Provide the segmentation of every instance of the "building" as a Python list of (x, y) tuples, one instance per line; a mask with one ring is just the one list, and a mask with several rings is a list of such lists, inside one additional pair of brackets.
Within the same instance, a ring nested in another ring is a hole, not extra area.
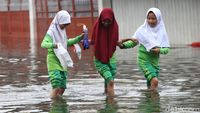
[(124, 38), (131, 37), (139, 25), (141, 25), (144, 21), (146, 11), (151, 7), (157, 7), (161, 10), (169, 37), (171, 44), (179, 45), (180, 44), (189, 44), (196, 41), (200, 41), (200, 13), (199, 15), (200, 9), (200, 0), (0, 0), (0, 39), (4, 41), (4, 38), (9, 37), (21, 38), (21, 39), (30, 37), (30, 32), (35, 32), (32, 34), (36, 34), (35, 39), (40, 42), (47, 30), (50, 23), (54, 16), (56, 12), (62, 9), (69, 11), (72, 18), (72, 23), (70, 26), (68, 33), (69, 37), (72, 37), (76, 35), (81, 32), (82, 28), (80, 27), (82, 23), (86, 24), (89, 28), (89, 35), (91, 35), (91, 29), (93, 24), (99, 13), (103, 7), (109, 7), (113, 8), (117, 20), (119, 25), (120, 34), (120, 38)]
[(120, 28), (120, 37), (131, 37), (136, 29), (140, 25), (144, 22), (145, 14), (146, 16), (146, 11), (151, 7), (157, 7), (161, 10), (165, 24), (167, 32), (168, 32), (169, 38), (171, 44), (180, 45), (190, 44), (194, 42), (200, 41), (200, 21), (199, 23), (200, 17), (200, 0), (112, 0), (112, 5), (116, 15)]

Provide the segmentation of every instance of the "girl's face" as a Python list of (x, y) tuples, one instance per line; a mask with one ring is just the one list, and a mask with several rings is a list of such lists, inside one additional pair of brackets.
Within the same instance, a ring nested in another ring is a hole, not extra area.
[(111, 23), (112, 22), (108, 19), (106, 19), (102, 21), (102, 24), (105, 26), (103, 27), (108, 27)]
[(157, 19), (154, 13), (153, 12), (149, 12), (147, 16), (147, 21), (150, 27), (155, 27), (157, 24)]
[(62, 30), (66, 28), (70, 23), (66, 24), (61, 24), (59, 25)]

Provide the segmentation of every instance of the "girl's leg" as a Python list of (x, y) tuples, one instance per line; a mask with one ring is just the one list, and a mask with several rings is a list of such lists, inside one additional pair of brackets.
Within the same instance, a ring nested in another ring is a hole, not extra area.
[(105, 93), (109, 95), (114, 95), (114, 79), (110, 71), (107, 71), (102, 74), (104, 75), (102, 75), (105, 81)]
[(65, 90), (65, 88), (60, 88), (58, 92), (59, 95), (62, 96)]
[(67, 73), (62, 71), (56, 70), (49, 72), (51, 84), (53, 88), (50, 94), (50, 98), (56, 98), (63, 95), (64, 92), (66, 87), (66, 79)]
[(110, 94), (108, 95), (113, 96), (114, 96), (114, 79), (116, 74), (116, 63), (110, 63), (109, 65), (112, 76), (112, 80), (113, 79), (112, 81), (110, 81), (109, 85), (110, 89), (109, 87), (110, 90), (109, 92)]
[(62, 71), (60, 72), (61, 76), (60, 84), (59, 88), (60, 86), (58, 93), (59, 96), (62, 96), (65, 91), (67, 82), (67, 76), (68, 78), (67, 72)]
[(94, 61), (96, 69), (97, 69), (100, 74), (104, 79), (105, 81), (104, 86), (105, 90), (104, 88), (104, 93), (111, 95), (114, 95), (114, 77), (116, 72), (116, 63), (113, 63), (114, 65), (107, 63), (109, 64), (105, 64), (100, 61), (96, 59)]
[(54, 88), (56, 89), (52, 89), (50, 96), (50, 98), (56, 98), (63, 95), (63, 94), (65, 90), (64, 88)]
[(50, 98), (53, 98), (51, 99), (56, 98), (58, 97), (59, 89), (60, 88), (55, 88), (54, 90), (53, 88), (50, 94)]
[(156, 90), (158, 86), (158, 81), (157, 77), (154, 77), (153, 79), (152, 77), (150, 89), (152, 90)]
[(51, 83), (52, 89), (52, 91), (50, 93), (50, 98), (56, 98), (58, 95), (59, 90), (59, 86), (60, 82), (59, 84), (60, 78), (60, 72), (57, 70), (52, 70), (54, 71), (49, 71), (49, 78)]
[(54, 99), (52, 98), (58, 98), (56, 97), (62, 96), (65, 90), (64, 88), (54, 88), (56, 89), (52, 89), (50, 96), (50, 98)]
[(107, 92), (109, 93), (107, 93), (108, 95), (109, 96), (114, 96), (114, 80), (110, 80), (112, 81), (109, 81), (107, 88)]
[(157, 79), (159, 72), (159, 66), (155, 66), (149, 63), (145, 63), (141, 62), (140, 64), (139, 62), (140, 69), (143, 71), (144, 75), (147, 80), (147, 88), (152, 90), (157, 89), (158, 85), (158, 77)]

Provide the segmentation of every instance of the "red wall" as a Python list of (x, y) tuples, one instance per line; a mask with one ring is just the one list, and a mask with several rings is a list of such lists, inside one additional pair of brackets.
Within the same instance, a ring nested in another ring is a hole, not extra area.
[[(28, 11), (11, 11), (7, 12), (0, 12), (0, 45), (1, 43), (0, 50), (1, 52), (6, 54), (17, 53), (15, 54), (27, 53), (28, 51), (27, 49), (25, 50), (24, 48), (29, 48), (29, 31), (30, 33), (29, 26), (29, 16)], [(22, 53), (19, 53), (20, 52)]]
[(11, 11), (7, 12), (0, 12), (1, 27), (0, 31), (1, 29), (1, 37), (29, 37), (29, 31), (30, 33), (29, 26), (29, 15), (28, 11)]

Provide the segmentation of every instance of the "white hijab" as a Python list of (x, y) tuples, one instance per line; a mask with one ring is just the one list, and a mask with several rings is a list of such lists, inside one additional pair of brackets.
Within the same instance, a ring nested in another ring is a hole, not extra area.
[(54, 44), (57, 44), (58, 48), (56, 49), (54, 49), (55, 54), (58, 58), (61, 63), (62, 67), (65, 69), (67, 69), (67, 66), (72, 67), (73, 67), (73, 62), (67, 50), (67, 39), (68, 41), (67, 35), (65, 30), (67, 29), (61, 29), (59, 25), (64, 24), (72, 23), (71, 22), (71, 18), (68, 12), (64, 10), (62, 10), (58, 12), (54, 18), (47, 32), (47, 34), (49, 34), (50, 35), (52, 39)]
[[(71, 18), (68, 12), (64, 10), (62, 10), (58, 12), (51, 23), (51, 24), (47, 32), (52, 38), (54, 44), (59, 43), (65, 48), (67, 49), (67, 37), (65, 29), (62, 30), (59, 25), (64, 24), (72, 23), (71, 22)], [(54, 51), (56, 50), (55, 48)]]
[(144, 46), (148, 52), (154, 47), (170, 47), (167, 34), (164, 23), (162, 18), (161, 11), (157, 8), (151, 8), (147, 11), (146, 16), (147, 18), (148, 13), (151, 11), (156, 15), (157, 21), (157, 25), (154, 27), (153, 28), (149, 26), (148, 21), (147, 23), (147, 19), (146, 18), (144, 23), (144, 24), (139, 27), (135, 33), (133, 37), (137, 39), (138, 40), (140, 44), (144, 45)]

